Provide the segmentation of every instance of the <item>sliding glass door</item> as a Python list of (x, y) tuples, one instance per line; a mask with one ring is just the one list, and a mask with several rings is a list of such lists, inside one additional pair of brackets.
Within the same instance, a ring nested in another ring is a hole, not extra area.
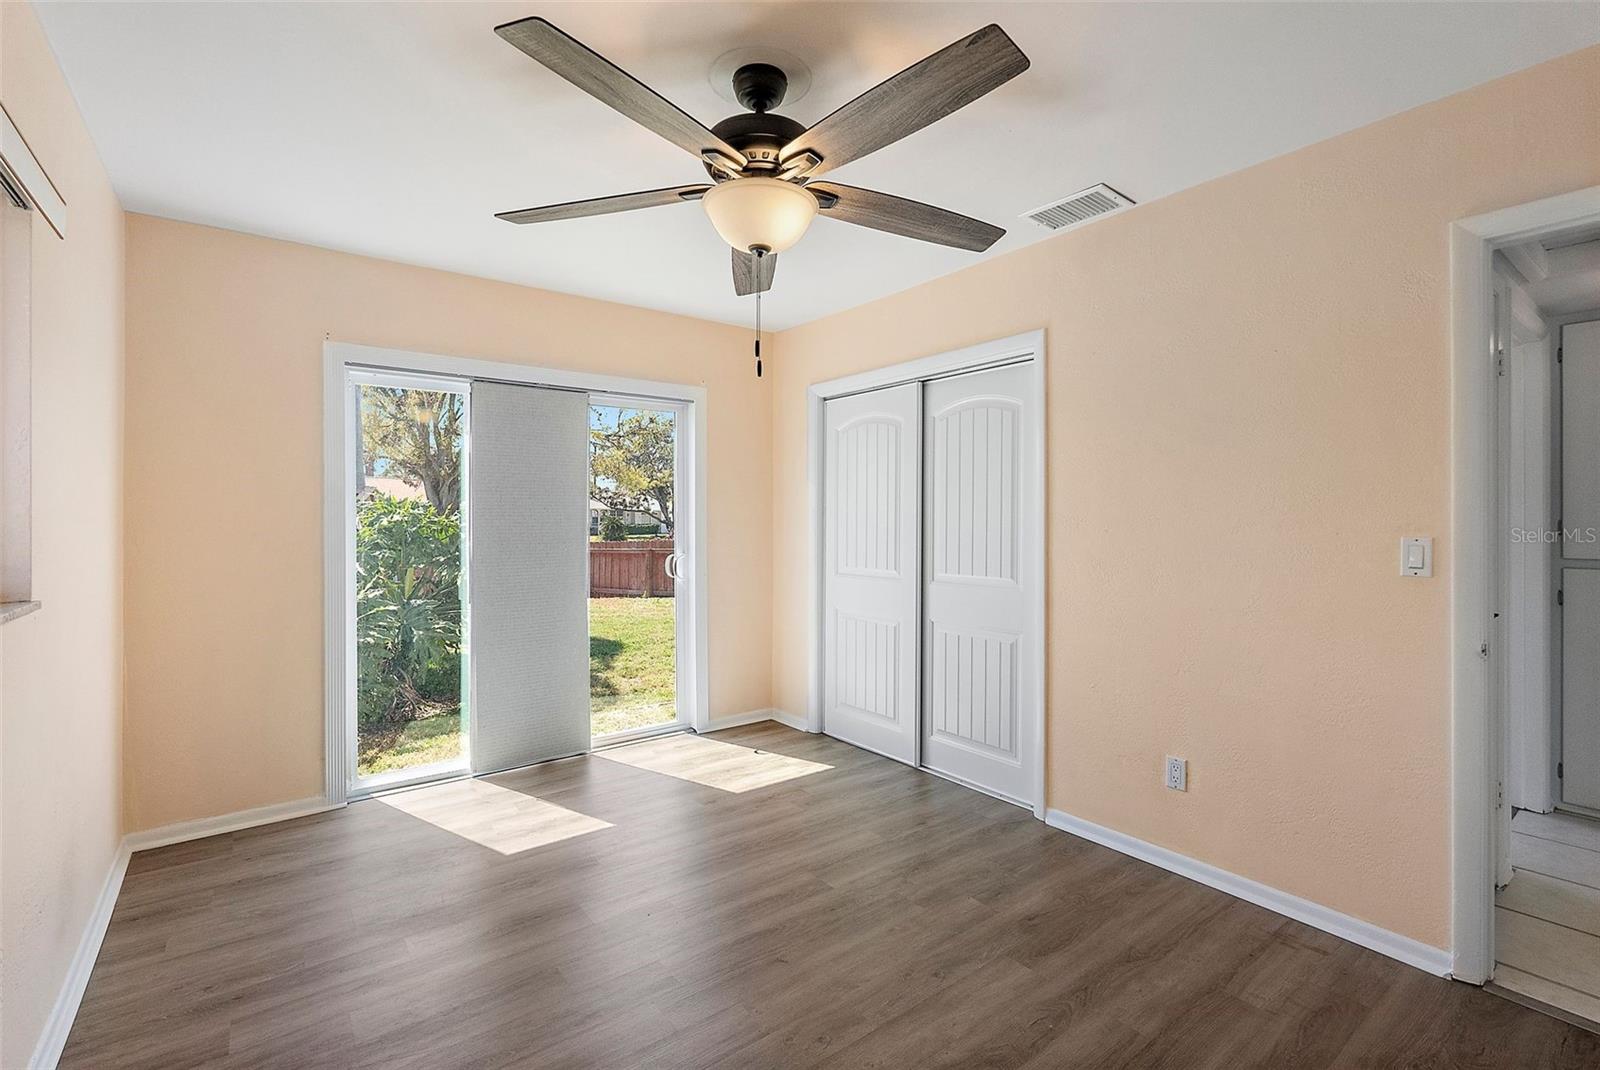
[(341, 346), (397, 362), (400, 368), (351, 362), (331, 366), (330, 419), (330, 659), (329, 796), (347, 798), (453, 776), (482, 774), (586, 752), (593, 746), (688, 727), (704, 719), (703, 590), (693, 569), (698, 522), (700, 399), (664, 399), (498, 376), (501, 366)]
[(607, 743), (688, 724), (686, 704), (680, 701), (679, 656), (686, 614), (680, 614), (680, 584), (685, 576), (685, 551), (680, 500), (683, 483), (680, 438), (684, 409), (671, 403), (592, 394), (590, 401), (589, 603), (590, 704), (593, 736)]
[(348, 379), (348, 398), (357, 433), (350, 525), (353, 560), (353, 757), (355, 786), (362, 791), (465, 770), (468, 750), (467, 661), (462, 600), (465, 571), (465, 474), (470, 398), (465, 382), (353, 370)]

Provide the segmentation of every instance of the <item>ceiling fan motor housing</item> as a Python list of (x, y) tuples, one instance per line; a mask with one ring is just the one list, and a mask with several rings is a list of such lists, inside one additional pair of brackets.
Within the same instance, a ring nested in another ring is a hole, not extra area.
[(788, 78), (784, 71), (771, 64), (756, 62), (743, 65), (735, 71), (732, 80), (735, 97), (741, 105), (754, 112), (765, 112), (781, 103), (788, 89)]
[[(779, 164), (779, 155), (783, 147), (805, 132), (806, 128), (797, 121), (775, 113), (752, 111), (731, 116), (717, 123), (711, 130), (715, 135), (743, 154), (749, 162), (746, 172), (760, 173), (777, 171)], [(707, 170), (715, 180), (721, 181), (729, 177), (707, 166)]]

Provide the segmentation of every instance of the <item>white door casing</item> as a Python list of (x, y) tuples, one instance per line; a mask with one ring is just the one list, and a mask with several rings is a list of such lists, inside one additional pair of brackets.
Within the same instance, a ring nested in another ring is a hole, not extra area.
[(1600, 185), (1456, 220), (1449, 227), (1451, 299), (1451, 540), (1449, 568), (1450, 606), (1452, 855), (1450, 973), (1459, 980), (1481, 984), (1493, 975), (1495, 905), (1492, 847), (1500, 769), (1493, 762), (1492, 739), (1498, 731), (1499, 706), (1491, 698), (1489, 662), (1501, 654), (1491, 643), (1497, 530), (1493, 513), (1495, 434), (1493, 418), (1493, 254), (1497, 248), (1600, 225)]
[(825, 408), (826, 500), (824, 504), (824, 656), (825, 664), (824, 727), (830, 735), (903, 762), (917, 764), (919, 577), (920, 384), (912, 383), (828, 401)]
[(1033, 656), (1026, 584), (1037, 583), (1024, 550), (1025, 500), (1031, 489), (1025, 448), (1028, 369), (1013, 366), (928, 382), (924, 394), (924, 501), (923, 764), (935, 771), (1012, 800), (1031, 803), (1033, 777), (1026, 678), (1028, 659)]

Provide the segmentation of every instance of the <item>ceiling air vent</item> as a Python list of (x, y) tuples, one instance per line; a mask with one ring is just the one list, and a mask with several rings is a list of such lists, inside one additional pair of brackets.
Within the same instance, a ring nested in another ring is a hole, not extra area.
[(1099, 184), (1027, 213), (1023, 216), (1053, 231), (1072, 228), (1096, 218), (1135, 205), (1134, 201), (1104, 184)]

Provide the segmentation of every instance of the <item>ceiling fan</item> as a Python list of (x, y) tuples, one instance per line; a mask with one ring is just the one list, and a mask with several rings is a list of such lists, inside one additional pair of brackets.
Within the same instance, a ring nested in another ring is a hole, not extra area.
[(808, 128), (771, 110), (782, 102), (789, 84), (786, 72), (768, 63), (750, 63), (738, 68), (732, 78), (735, 97), (748, 111), (721, 120), (709, 129), (627, 73), (542, 18), (530, 17), (496, 27), (495, 32), (521, 51), (611, 107), (701, 159), (712, 181), (504, 212), (496, 217), (519, 224), (576, 218), (700, 200), (716, 230), (732, 248), (732, 275), (737, 295), (759, 294), (772, 286), (777, 254), (795, 245), (818, 214), (873, 229), (971, 251), (985, 251), (1004, 234), (1004, 229), (954, 212), (872, 190), (816, 180), (822, 174), (901, 139), (981, 97), (1027, 69), (1031, 62), (998, 25), (988, 25), (931, 55), (852, 100)]

